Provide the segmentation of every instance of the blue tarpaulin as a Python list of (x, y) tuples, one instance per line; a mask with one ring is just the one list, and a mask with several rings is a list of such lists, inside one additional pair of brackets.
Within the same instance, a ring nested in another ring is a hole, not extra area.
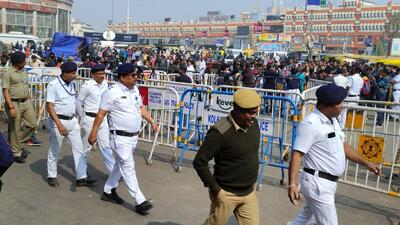
[(72, 56), (73, 57), (80, 57), (86, 53), (89, 47), (89, 41), (88, 39), (83, 37), (73, 36), (64, 33), (58, 32), (56, 32), (53, 37), (53, 42), (49, 52), (53, 52), (57, 57), (62, 57), (67, 58)]
[(327, 1), (323, 0), (307, 0), (307, 5), (325, 5), (325, 2)]

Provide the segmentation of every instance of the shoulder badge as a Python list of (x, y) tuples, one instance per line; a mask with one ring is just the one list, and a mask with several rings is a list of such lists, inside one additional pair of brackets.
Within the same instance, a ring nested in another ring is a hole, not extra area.
[(225, 117), (224, 117), (220, 119), (213, 127), (219, 131), (221, 135), (222, 134), (223, 134), (229, 130), (232, 126), (231, 122)]

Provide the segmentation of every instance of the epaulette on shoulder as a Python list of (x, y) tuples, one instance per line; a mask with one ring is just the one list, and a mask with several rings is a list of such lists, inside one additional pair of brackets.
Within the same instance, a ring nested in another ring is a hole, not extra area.
[(223, 134), (229, 130), (232, 126), (231, 122), (227, 119), (229, 118), (224, 117), (220, 119), (213, 127), (221, 134)]

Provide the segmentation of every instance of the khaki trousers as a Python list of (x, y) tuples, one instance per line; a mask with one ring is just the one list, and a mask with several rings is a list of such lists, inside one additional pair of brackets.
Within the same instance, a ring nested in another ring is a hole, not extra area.
[(203, 225), (225, 225), (233, 212), (237, 220), (239, 225), (260, 225), (259, 207), (257, 198), (254, 190), (249, 194), (245, 196), (238, 196), (235, 194), (221, 189), (216, 197), (210, 193), (211, 204), (210, 209), (210, 213), (209, 218), (207, 218)]
[[(6, 111), (9, 121), (9, 131), (11, 148), (13, 153), (13, 157), (20, 157), (22, 152), (21, 147), (21, 142), (25, 142), (29, 139), (36, 129), (36, 118), (34, 110), (31, 102), (32, 101), (28, 100), (22, 103), (13, 102), (14, 108), (15, 106), (17, 116), (14, 120), (10, 116), (9, 109), (10, 108), (6, 107)], [(22, 121), (25, 124), (22, 127)]]

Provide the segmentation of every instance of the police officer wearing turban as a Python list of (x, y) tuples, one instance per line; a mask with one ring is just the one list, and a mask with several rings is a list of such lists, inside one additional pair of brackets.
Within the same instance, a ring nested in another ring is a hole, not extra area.
[[(36, 116), (30, 99), (28, 79), (28, 74), (24, 71), (25, 61), (25, 54), (18, 51), (11, 55), (11, 62), (12, 66), (2, 75), (3, 93), (5, 101), (5, 108), (9, 121), (10, 140), (14, 158), (16, 163), (24, 163), (27, 155), (20, 143), (25, 142), (30, 139), (36, 128)], [(24, 126), (22, 126), (22, 121), (24, 122)]]
[(62, 143), (64, 138), (67, 138), (73, 154), (75, 168), (76, 182), (76, 186), (89, 186), (95, 184), (96, 180), (89, 178), (87, 174), (86, 150), (83, 147), (80, 129), (81, 129), (76, 116), (76, 99), (77, 95), (75, 91), (75, 86), (72, 81), (76, 78), (77, 65), (73, 62), (66, 62), (61, 65), (62, 74), (48, 84), (46, 102), (47, 110), (50, 116), (49, 123), (49, 127), (50, 133), (47, 165), (48, 175), (48, 184), (53, 187), (57, 187), (59, 184), (57, 180), (57, 164)]
[(342, 109), (342, 103), (347, 95), (347, 91), (342, 87), (333, 84), (329, 84), (319, 88), (316, 93), (317, 99), (316, 109), (301, 122), (297, 130), (295, 143), (293, 147), (292, 158), (289, 167), (289, 180), (288, 195), (291, 202), (297, 206), (298, 194), (297, 179), (302, 157), (304, 157), (304, 165), (303, 172), (300, 179), (301, 188), (305, 198), (305, 205), (301, 211), (290, 225), (297, 225), (314, 224), (334, 225), (338, 224), (334, 198), (337, 186), (337, 181), (344, 171), (346, 158), (354, 162), (365, 166), (370, 171), (378, 175), (380, 171), (378, 166), (364, 159), (346, 143), (344, 134), (341, 129), (337, 118), (340, 114)]
[[(197, 172), (205, 187), (209, 188), (209, 194), (211, 202), (210, 215), (203, 224), (210, 225), (219, 225), (226, 224), (233, 211), (239, 224), (256, 225), (260, 225), (259, 212), (259, 207), (254, 187), (257, 179), (259, 164), (259, 159), (258, 154), (260, 139), (260, 130), (258, 122), (256, 119), (261, 101), (260, 96), (253, 90), (242, 89), (235, 92), (233, 99), (233, 109), (229, 116), (220, 119), (214, 126), (209, 129), (204, 141), (196, 155), (193, 164)], [(214, 173), (211, 173), (208, 162), (213, 159), (215, 160)]]
[(138, 140), (138, 136), (141, 128), (142, 118), (149, 122), (155, 131), (159, 129), (156, 123), (152, 118), (143, 105), (139, 90), (136, 84), (139, 73), (137, 68), (132, 64), (124, 64), (119, 66), (117, 71), (118, 75), (116, 84), (106, 90), (102, 96), (100, 104), (100, 108), (96, 116), (89, 138), (89, 143), (93, 145), (97, 139), (97, 134), (100, 127), (105, 116), (107, 116), (109, 126), (110, 146), (114, 154), (116, 162), (104, 186), (104, 191), (101, 200), (108, 201), (118, 204), (121, 204), (125, 201), (117, 195), (116, 189), (119, 181), (122, 176), (130, 194), (134, 201), (136, 212), (142, 215), (147, 215), (153, 206), (151, 201), (147, 200), (139, 187), (138, 181), (136, 176), (134, 159), (133, 157)]
[[(89, 153), (92, 147), (88, 142), (89, 134), (93, 125), (94, 120), (99, 110), (100, 102), (102, 94), (108, 89), (108, 83), (105, 79), (106, 74), (105, 71), (105, 65), (101, 64), (97, 64), (91, 67), (91, 77), (93, 78), (85, 82), (82, 86), (80, 90), (78, 98), (79, 103), (78, 107), (82, 107), (81, 123), (83, 130), (83, 144), (84, 150), (88, 153), (87, 160), (89, 157)], [(107, 120), (104, 120), (99, 129), (97, 136), (97, 141), (100, 151), (102, 158), (108, 171), (111, 173), (114, 166), (115, 162), (109, 143), (109, 130)]]

